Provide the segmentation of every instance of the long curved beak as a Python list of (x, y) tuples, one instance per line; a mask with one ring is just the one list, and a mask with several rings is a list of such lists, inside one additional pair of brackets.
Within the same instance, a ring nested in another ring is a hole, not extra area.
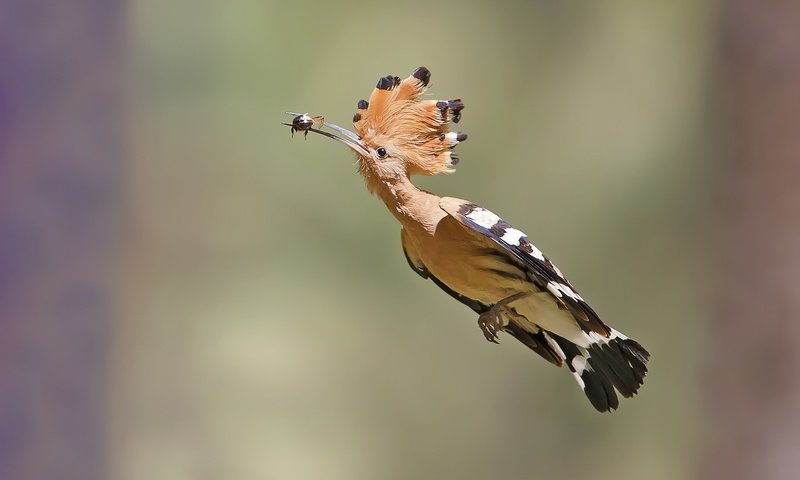
[[(322, 135), (340, 142), (344, 144), (360, 155), (369, 157), (371, 152), (361, 143), (360, 139), (355, 133), (337, 125), (326, 121), (323, 121), (319, 129), (311, 127), (298, 130), (312, 132)], [(321, 130), (321, 128), (329, 127), (342, 135), (341, 136)], [(285, 125), (296, 128), (298, 126), (288, 123), (282, 123)], [(284, 112), (290, 115), (302, 115), (292, 112)]]

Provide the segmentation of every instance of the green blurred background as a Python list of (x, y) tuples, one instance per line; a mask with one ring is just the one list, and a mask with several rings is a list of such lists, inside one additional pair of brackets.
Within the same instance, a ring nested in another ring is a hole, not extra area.
[[(707, 184), (712, 174), (714, 148), (709, 119), (714, 61), (713, 2), (681, 0), (669, 2), (473, 1), (342, 2), (137, 0), (112, 13), (118, 20), (115, 77), (121, 86), (120, 156), (107, 197), (113, 206), (101, 270), (108, 273), (108, 309), (94, 387), (102, 394), (95, 433), (102, 443), (99, 478), (127, 479), (590, 479), (683, 479), (696, 472), (700, 439), (699, 364), (709, 306), (709, 266), (705, 258), (710, 212)], [(506, 335), (499, 346), (484, 341), (474, 313), (410, 271), (400, 249), (399, 225), (365, 189), (348, 149), (318, 136), (290, 138), (284, 111), (312, 112), (344, 126), (381, 75), (405, 76), (421, 64), (432, 70), (432, 97), (465, 99), (466, 107), (459, 129), (469, 134), (456, 175), (417, 179), (417, 184), (438, 194), (470, 199), (495, 211), (523, 231), (560, 266), (606, 322), (640, 341), (652, 354), (650, 373), (640, 395), (606, 416), (596, 413), (565, 370), (557, 370)], [(42, 451), (33, 450), (20, 465), (36, 464)]]
[[(685, 334), (702, 322), (704, 264), (697, 248), (705, 217), (703, 183), (709, 167), (706, 117), (710, 47), (708, 2), (440, 2), (139, 2), (130, 10), (130, 150), (125, 179), (124, 247), (119, 257), (119, 321), (114, 335), (112, 471), (117, 478), (565, 478), (680, 478), (694, 467), (697, 337)], [(463, 98), (467, 107), (459, 127), (471, 136), (458, 150), (463, 160), (454, 176), (418, 179), (418, 184), (439, 194), (468, 198), (494, 210), (522, 229), (559, 264), (607, 321), (643, 342), (653, 354), (651, 373), (640, 396), (612, 415), (596, 414), (566, 371), (557, 371), (508, 336), (499, 347), (484, 341), (473, 313), (409, 271), (400, 249), (398, 225), (378, 200), (367, 195), (348, 149), (317, 136), (290, 138), (283, 111), (312, 112), (347, 127), (358, 99), (368, 97), (379, 75), (406, 75), (421, 64), (432, 70), (432, 97)]]

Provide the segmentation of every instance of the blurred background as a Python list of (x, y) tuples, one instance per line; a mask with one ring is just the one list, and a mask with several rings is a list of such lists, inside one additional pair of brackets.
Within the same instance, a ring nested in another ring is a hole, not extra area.
[[(551, 1), (340, 2), (139, 0), (7, 0), (0, 13), (0, 479), (557, 479), (798, 478), (800, 474), (800, 348), (800, 253), (800, 157), (800, 10), (792, 1), (761, 6), (742, 1), (604, 2)], [(467, 106), (459, 128), (469, 134), (456, 175), (416, 179), (422, 188), (486, 205), (520, 228), (555, 261), (607, 322), (641, 342), (652, 354), (649, 376), (639, 396), (606, 415), (595, 413), (568, 373), (554, 368), (508, 336), (497, 346), (484, 341), (474, 313), (410, 271), (400, 249), (399, 225), (365, 189), (349, 149), (317, 136), (290, 138), (284, 111), (310, 112), (345, 126), (381, 75), (406, 76), (422, 64), (432, 70), (431, 98), (463, 98)]]

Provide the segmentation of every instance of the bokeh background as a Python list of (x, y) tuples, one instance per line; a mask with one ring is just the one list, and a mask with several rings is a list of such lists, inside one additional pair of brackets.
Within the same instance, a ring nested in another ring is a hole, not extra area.
[[(794, 137), (798, 88), (797, 9), (787, 4), (754, 9), (739, 1), (606, 2), (538, 1), (354, 2), (136, 0), (80, 1), (8, 0), (0, 12), (0, 479), (572, 479), (797, 478), (798, 418), (779, 408), (796, 404), (797, 348), (787, 339), (799, 327), (771, 328), (770, 324), (797, 319), (797, 286), (788, 267), (771, 276), (773, 265), (798, 265), (795, 242), (769, 249), (775, 222), (797, 239), (796, 148), (760, 149)], [(283, 111), (312, 112), (344, 126), (381, 75), (407, 75), (420, 64), (431, 68), (433, 98), (464, 98), (462, 161), (455, 175), (417, 179), (422, 188), (486, 205), (523, 230), (560, 266), (606, 321), (640, 341), (652, 354), (650, 373), (640, 395), (609, 415), (595, 413), (568, 373), (554, 368), (508, 336), (499, 346), (484, 341), (473, 313), (409, 270), (401, 252), (398, 224), (364, 188), (348, 149), (316, 135), (290, 137)], [(730, 302), (749, 298), (781, 307), (776, 315)], [(765, 420), (762, 397), (773, 398), (774, 415)], [(762, 86), (772, 100), (762, 107)]]

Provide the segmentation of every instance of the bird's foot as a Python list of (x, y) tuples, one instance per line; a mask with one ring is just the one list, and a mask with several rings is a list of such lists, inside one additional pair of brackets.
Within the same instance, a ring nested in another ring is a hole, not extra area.
[(478, 324), (487, 340), (494, 343), (499, 343), (497, 333), (503, 330), (506, 324), (503, 317), (502, 309), (493, 308), (479, 315)]
[(495, 304), (488, 310), (480, 315), (478, 320), (478, 324), (487, 340), (494, 343), (499, 343), (497, 333), (503, 331), (511, 318), (519, 316), (514, 309), (507, 305), (512, 302), (521, 298), (527, 295), (526, 293), (519, 293), (506, 298)]

